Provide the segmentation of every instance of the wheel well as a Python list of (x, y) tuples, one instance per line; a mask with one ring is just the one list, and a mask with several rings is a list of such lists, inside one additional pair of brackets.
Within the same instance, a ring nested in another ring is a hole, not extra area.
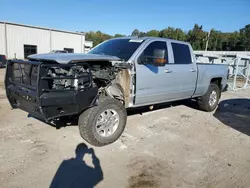
[[(218, 86), (220, 89), (221, 92), (222, 86), (221, 84), (222, 78), (218, 77), (219, 78), (213, 78), (210, 83), (215, 83), (217, 86), (218, 84)], [(220, 91), (219, 97), (221, 97), (221, 93)]]
[(217, 78), (213, 78), (210, 82), (210, 83), (214, 83), (218, 85), (221, 90), (221, 84), (222, 78), (220, 77)]
[(109, 86), (105, 89), (108, 95), (113, 98), (117, 99), (123, 103), (123, 104), (125, 103), (124, 92), (123, 88), (122, 87), (119, 83), (115, 83)]

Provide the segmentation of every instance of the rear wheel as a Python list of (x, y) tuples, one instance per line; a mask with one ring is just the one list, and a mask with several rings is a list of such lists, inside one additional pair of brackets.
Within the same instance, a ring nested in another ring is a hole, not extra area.
[(206, 94), (203, 96), (198, 98), (198, 104), (200, 109), (204, 111), (210, 112), (214, 110), (217, 107), (221, 93), (221, 91), (218, 85), (214, 83), (210, 83), (209, 87)]
[(126, 124), (127, 116), (126, 110), (122, 104), (118, 100), (111, 98), (106, 97), (100, 99), (98, 105), (88, 109), (81, 114), (78, 121), (79, 128), (80, 134), (82, 138), (91, 144), (97, 146), (103, 146), (111, 143), (117, 140), (120, 136), (124, 130)]

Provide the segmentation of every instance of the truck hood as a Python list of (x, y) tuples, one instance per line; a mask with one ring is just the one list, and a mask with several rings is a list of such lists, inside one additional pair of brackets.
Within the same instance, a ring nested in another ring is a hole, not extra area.
[(43, 61), (41, 60), (55, 61), (61, 64), (67, 64), (74, 60), (78, 61), (82, 60), (83, 61), (96, 61), (94, 60), (101, 61), (122, 61), (121, 59), (115, 56), (104, 55), (90, 54), (65, 53), (49, 53), (45, 54), (37, 54), (28, 56), (28, 59), (32, 60), (36, 60)]

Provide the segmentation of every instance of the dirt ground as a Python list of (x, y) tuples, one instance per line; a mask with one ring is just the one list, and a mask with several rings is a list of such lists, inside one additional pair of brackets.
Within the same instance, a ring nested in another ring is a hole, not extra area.
[(68, 126), (57, 128), (30, 117), (24, 112), (20, 110), (12, 110), (5, 96), (3, 81), (4, 69), (0, 69), (1, 80), (0, 85), (0, 188), (14, 187), (37, 188), (54, 187), (87, 187), (124, 188), (153, 187), (172, 188), (176, 187), (191, 188), (223, 188), (250, 187), (250, 89), (242, 91), (223, 93), (220, 105), (216, 111), (211, 113), (202, 112), (196, 109), (194, 104), (190, 102), (180, 102), (162, 106), (151, 112), (145, 109), (129, 111), (128, 123), (125, 131), (119, 140), (112, 144), (101, 148), (93, 147), (83, 141), (79, 134), (77, 126)]

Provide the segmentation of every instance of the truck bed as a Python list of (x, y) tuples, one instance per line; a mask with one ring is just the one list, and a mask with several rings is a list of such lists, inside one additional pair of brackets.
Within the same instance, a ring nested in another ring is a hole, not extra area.
[[(197, 63), (198, 72), (197, 85), (196, 92), (195, 90), (194, 96), (201, 96), (205, 94), (207, 90), (211, 80), (214, 78), (221, 78), (221, 75), (227, 75), (228, 73), (228, 65), (226, 64), (217, 64), (201, 63)], [(226, 87), (227, 81), (226, 77), (225, 77), (221, 79), (221, 88), (223, 89)]]

